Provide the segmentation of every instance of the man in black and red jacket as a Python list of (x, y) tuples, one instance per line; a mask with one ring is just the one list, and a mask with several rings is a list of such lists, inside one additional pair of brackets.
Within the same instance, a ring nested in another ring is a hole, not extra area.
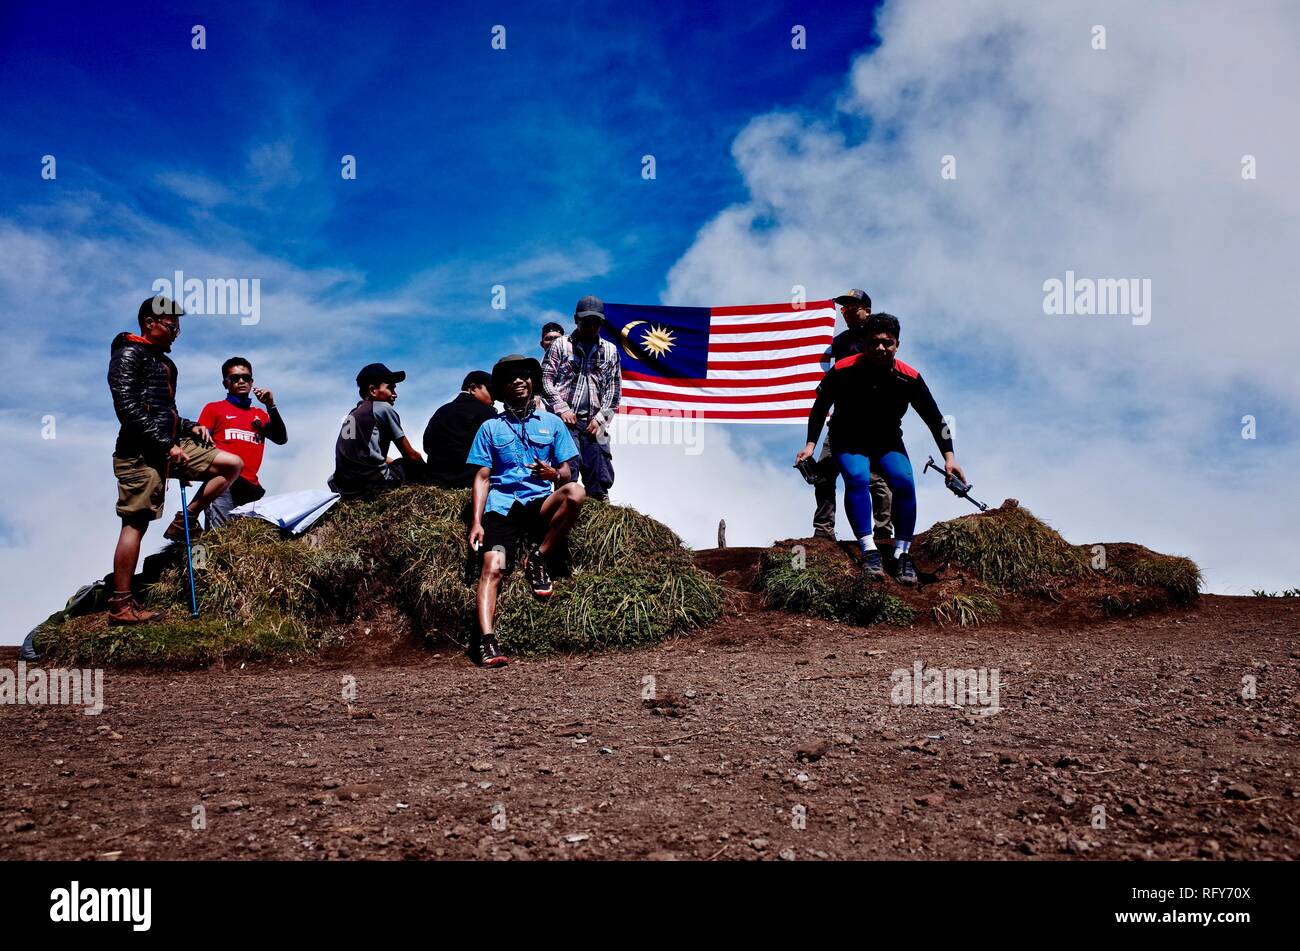
[(167, 478), (205, 483), (186, 509), (180, 511), (163, 535), (172, 540), (184, 539), (187, 518), (191, 536), (198, 534), (197, 514), (241, 473), (241, 458), (213, 447), (210, 433), (196, 422), (179, 416), (175, 401), (177, 370), (167, 354), (180, 331), (181, 309), (169, 299), (159, 296), (142, 301), (138, 313), (139, 333), (122, 332), (113, 339), (107, 380), (121, 427), (112, 457), (118, 484), (117, 512), (122, 522), (113, 562), (114, 591), (109, 608), (109, 624), (140, 624), (161, 619), (160, 613), (146, 610), (132, 597), (131, 582), (137, 565), (142, 538), (150, 522), (163, 515)]
[(812, 456), (830, 407), (835, 407), (833, 457), (846, 482), (845, 509), (862, 551), (862, 567), (869, 578), (884, 578), (882, 559), (874, 541), (870, 481), (871, 471), (878, 471), (890, 486), (896, 531), (897, 581), (907, 585), (918, 583), (910, 551), (916, 519), (915, 477), (902, 438), (901, 421), (909, 406), (915, 409), (930, 430), (943, 457), (945, 473), (968, 481), (956, 460), (950, 429), (919, 371), (896, 358), (900, 332), (899, 320), (884, 313), (871, 315), (864, 325), (861, 351), (836, 362), (822, 380), (808, 420), (807, 443), (796, 456), (796, 464)]

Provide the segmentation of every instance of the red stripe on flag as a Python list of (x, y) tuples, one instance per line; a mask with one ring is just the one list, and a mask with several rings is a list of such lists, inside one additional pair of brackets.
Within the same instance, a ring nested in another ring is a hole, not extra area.
[[(792, 348), (802, 346), (829, 345), (831, 339), (829, 335), (822, 334), (786, 339), (773, 339), (739, 342), (716, 342), (710, 339), (708, 352), (737, 352), (768, 351)], [(804, 359), (817, 359), (816, 355), (806, 355)]]
[(835, 325), (832, 317), (785, 321), (777, 321), (761, 323), (733, 324), (715, 324), (710, 327), (711, 335), (784, 331), (811, 328), (831, 328)]
[(833, 306), (833, 300), (824, 300), (807, 302), (801, 306), (789, 303), (758, 305), (747, 305), (709, 308), (711, 316), (732, 316), (757, 315), (775, 313), (792, 313), (829, 308)]
[[(814, 372), (791, 374), (776, 376), (757, 376), (741, 379), (718, 378), (698, 379), (660, 377), (633, 371), (623, 371), (622, 380), (649, 382), (676, 387), (742, 387), (767, 386), (809, 382), (820, 382), (824, 377), (824, 373), (819, 369)], [(739, 367), (740, 364), (724, 364), (721, 368)]]
[(799, 399), (814, 399), (815, 389), (759, 394), (748, 394), (708, 395), (687, 392), (677, 393), (638, 389), (626, 387), (622, 391), (623, 397), (674, 402), (694, 402), (736, 404), (743, 403), (767, 403), (779, 401)]
[(771, 369), (804, 365), (813, 366), (820, 366), (820, 358), (814, 354), (800, 354), (787, 357), (771, 358), (755, 360), (721, 361), (709, 360), (708, 365), (708, 370), (721, 369), (746, 370)]
[(619, 413), (642, 416), (648, 418), (678, 418), (686, 420), (756, 420), (765, 419), (769, 420), (784, 419), (803, 422), (807, 419), (808, 409), (790, 408), (771, 410), (728, 411), (710, 410), (687, 410), (679, 412), (669, 411), (659, 412), (655, 410), (635, 407), (620, 406)]

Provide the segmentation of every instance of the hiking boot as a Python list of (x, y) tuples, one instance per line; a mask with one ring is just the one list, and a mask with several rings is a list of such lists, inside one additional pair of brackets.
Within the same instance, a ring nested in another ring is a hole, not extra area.
[(526, 570), (527, 579), (535, 596), (539, 598), (549, 597), (553, 592), (553, 585), (548, 573), (544, 557), (536, 547), (528, 556)]
[(909, 552), (905, 552), (897, 558), (897, 571), (896, 580), (901, 584), (912, 586), (918, 584), (918, 578), (912, 558)]
[[(163, 533), (165, 538), (172, 541), (183, 542), (186, 537), (185, 519), (187, 510), (183, 508), (179, 511)], [(202, 533), (197, 516), (189, 515), (189, 535), (192, 540)]]
[(882, 562), (882, 557), (879, 550), (873, 549), (863, 553), (861, 568), (865, 576), (871, 580), (882, 580), (886, 577)]
[(145, 609), (132, 597), (121, 598), (115, 597), (109, 601), (108, 622), (109, 626), (132, 625), (150, 623), (161, 620), (163, 615), (158, 612)]
[(833, 542), (837, 540), (833, 530), (816, 529), (813, 534), (812, 538), (826, 539)]

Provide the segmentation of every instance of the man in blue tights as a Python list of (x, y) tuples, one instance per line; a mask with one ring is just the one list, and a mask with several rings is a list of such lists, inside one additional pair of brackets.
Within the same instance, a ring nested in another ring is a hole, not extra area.
[(918, 371), (896, 358), (901, 325), (893, 314), (871, 314), (863, 329), (863, 351), (837, 361), (819, 384), (816, 400), (808, 418), (807, 443), (796, 457), (796, 463), (812, 456), (830, 408), (835, 407), (834, 458), (845, 480), (845, 511), (862, 550), (864, 572), (872, 579), (884, 578), (882, 559), (874, 541), (869, 477), (873, 466), (883, 475), (892, 493), (898, 582), (914, 586), (917, 578), (910, 551), (916, 520), (916, 498), (913, 471), (902, 438), (901, 420), (910, 404), (930, 429), (943, 456), (945, 472), (968, 482), (955, 458), (951, 436), (931, 392)]

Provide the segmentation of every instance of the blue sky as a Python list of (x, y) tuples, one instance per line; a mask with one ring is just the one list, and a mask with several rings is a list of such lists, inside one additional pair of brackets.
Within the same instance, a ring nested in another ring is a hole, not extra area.
[[(1215, 3), (956, 3), (946, 0), (874, 3), (482, 4), (373, 3), (111, 4), (55, 2), (0, 5), (0, 311), (12, 365), (37, 370), (0, 393), (0, 450), (22, 463), (0, 470), (0, 569), (24, 595), (0, 641), (14, 641), (80, 584), (106, 572), (116, 526), (109, 456), (116, 427), (104, 381), (109, 343), (159, 276), (260, 278), (263, 316), (255, 327), (217, 316), (189, 319), (176, 349), (183, 412), (219, 397), (218, 365), (233, 352), (251, 357), (259, 384), (274, 387), (290, 428), (290, 445), (268, 452), (262, 473), (273, 491), (323, 484), (338, 418), (352, 405), (355, 369), (375, 359), (409, 370), (398, 407), (415, 434), (464, 374), (511, 351), (533, 352), (542, 321), (565, 320), (585, 292), (622, 302), (712, 306), (786, 300), (796, 283), (818, 298), (860, 285), (904, 321), (903, 357), (924, 372), (945, 411), (957, 414), (957, 454), (986, 498), (1018, 497), (1074, 541), (1132, 540), (1199, 559), (1213, 591), (1300, 585), (1280, 524), (1300, 524), (1300, 505), (1289, 488), (1300, 447), (1300, 386), (1288, 355), (1299, 351), (1295, 222), (1300, 216), (1300, 150), (1287, 91), (1300, 81), (1296, 12), (1278, 4), (1226, 21)], [(699, 455), (670, 446), (618, 447), (615, 498), (663, 518), (694, 545), (708, 544), (720, 516), (734, 545), (807, 534), (812, 498), (788, 465), (803, 439), (799, 426), (713, 426)], [(1096, 277), (1151, 278), (1155, 289), (1152, 322), (1044, 316), (1042, 283), (1069, 270)], [(968, 510), (936, 485), (922, 484), (920, 527)], [(1216, 36), (1216, 85), (1193, 88), (1207, 33)], [(917, 467), (935, 448), (915, 418), (904, 429)], [(1259, 177), (1244, 182), (1238, 164), (1245, 153), (1258, 157)], [(1109, 27), (1109, 49), (1089, 45), (1095, 23)], [(339, 177), (342, 155), (357, 156), (356, 181)], [(957, 156), (956, 180), (937, 174), (945, 154)], [(58, 159), (57, 180), (40, 178), (44, 154)], [(192, 25), (205, 25), (207, 49), (191, 50)], [(1257, 417), (1258, 438), (1241, 439), (1244, 415)], [(495, 284), (507, 287), (506, 310), (490, 307)], [(791, 49), (794, 25), (806, 27), (807, 50)], [(655, 156), (657, 179), (641, 179), (644, 154)], [(506, 50), (490, 47), (495, 24), (506, 27)], [(57, 439), (41, 438), (44, 419), (57, 421)]]
[[(730, 154), (730, 142), (756, 111), (822, 101), (836, 93), (851, 58), (869, 43), (870, 7), (862, 4), (733, 3), (666, 5), (482, 5), (317, 3), (203, 5), (201, 13), (159, 13), (137, 4), (125, 16), (113, 5), (56, 2), (6, 14), (0, 82), (9, 93), (1, 104), (4, 205), (45, 204), (55, 190), (28, 172), (35, 153), (58, 156), (60, 190), (95, 189), (181, 230), (249, 244), (304, 268), (347, 267), (364, 273), (368, 291), (390, 290), (430, 266), (477, 262), (584, 244), (610, 252), (602, 283), (627, 300), (657, 299), (669, 268), (710, 215), (745, 194)], [(488, 296), (470, 266), (444, 299), (428, 301), (430, 312), (468, 317), (487, 308)], [(565, 310), (582, 287), (550, 287), (544, 305)], [(790, 28), (804, 24), (813, 38), (811, 51), (791, 50)], [(338, 171), (342, 154), (357, 155), (358, 178), (344, 183)], [(199, 21), (207, 27), (207, 50), (190, 50), (190, 27)], [(658, 178), (649, 183), (640, 176), (642, 155), (655, 155)], [(498, 23), (506, 27), (506, 51), (491, 49), (491, 30)], [(183, 182), (198, 201), (177, 200)]]

